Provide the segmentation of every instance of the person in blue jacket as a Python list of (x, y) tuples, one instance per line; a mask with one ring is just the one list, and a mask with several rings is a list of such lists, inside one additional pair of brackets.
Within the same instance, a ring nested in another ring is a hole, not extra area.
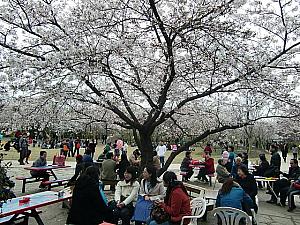
[(251, 214), (250, 208), (254, 207), (252, 199), (250, 197), (238, 184), (233, 181), (233, 178), (228, 178), (223, 184), (217, 196), (216, 205), (216, 207), (229, 207), (239, 209)]

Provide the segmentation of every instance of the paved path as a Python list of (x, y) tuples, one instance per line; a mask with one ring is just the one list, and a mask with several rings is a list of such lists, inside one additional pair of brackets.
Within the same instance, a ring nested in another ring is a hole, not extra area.
[[(296, 196), (296, 205), (299, 207), (291, 213), (287, 212), (287, 207), (282, 207), (271, 205), (265, 202), (271, 197), (264, 192), (266, 191), (260, 190), (258, 195), (259, 199), (259, 211), (258, 218), (259, 224), (266, 225), (293, 225), (300, 224), (300, 198)], [(64, 225), (67, 217), (67, 210), (61, 208), (61, 204), (56, 204), (41, 208), (43, 212), (41, 216), (46, 225)], [(23, 168), (25, 166), (20, 166), (17, 161), (12, 161), (13, 165), (9, 170), (8, 175), (13, 176), (28, 175), (29, 172)], [(64, 170), (55, 170), (56, 173), (59, 178), (69, 178), (73, 175), (74, 171), (75, 163), (68, 162), (66, 163), (72, 167)], [(38, 183), (33, 183), (31, 184), (27, 184), (26, 189), (26, 193), (32, 193), (39, 192)], [(16, 180), (12, 178), (16, 183), (16, 187), (13, 189), (17, 196), (21, 196), (21, 182)], [(170, 171), (178, 172), (180, 165), (178, 164), (172, 164), (169, 169)], [(204, 223), (203, 222), (200, 224), (215, 224), (211, 212), (208, 215), (208, 222)], [(287, 171), (289, 164), (287, 163), (282, 163), (282, 171)], [(209, 185), (201, 183), (195, 183), (209, 189), (213, 189)], [(113, 193), (109, 191), (106, 191), (109, 199), (112, 199)], [(219, 189), (220, 185), (216, 184), (216, 189)], [(35, 221), (30, 221), (30, 224), (35, 224)], [(59, 190), (59, 188), (55, 188), (57, 189), (52, 190)], [(33, 164), (31, 161), (29, 165)]]

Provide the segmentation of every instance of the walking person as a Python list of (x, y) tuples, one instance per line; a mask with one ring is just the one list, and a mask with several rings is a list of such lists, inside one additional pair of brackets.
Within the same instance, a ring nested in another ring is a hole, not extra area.
[(24, 160), (27, 157), (28, 153), (28, 146), (27, 133), (23, 133), (23, 135), (20, 139), (19, 141), (19, 145), (20, 157), (18, 161), (19, 161), (20, 165), (25, 165)]
[(282, 158), (283, 158), (285, 163), (286, 163), (286, 160), (288, 152), (288, 144), (287, 143), (283, 143), (281, 146)]
[(294, 160), (295, 159), (297, 159), (298, 152), (299, 150), (297, 146), (297, 145), (294, 144), (292, 148), (291, 148)]
[(161, 142), (160, 142), (156, 149), (157, 152), (160, 159), (161, 166), (163, 167), (164, 165), (164, 156), (167, 150), (166, 146)]

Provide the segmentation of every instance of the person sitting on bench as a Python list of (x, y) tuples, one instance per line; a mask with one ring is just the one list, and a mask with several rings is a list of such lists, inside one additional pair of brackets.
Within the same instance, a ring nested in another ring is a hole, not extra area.
[(106, 159), (103, 161), (102, 166), (101, 179), (108, 180), (116, 180), (116, 163), (113, 159), (113, 153), (110, 152), (106, 154)]
[[(32, 167), (43, 167), (47, 165), (46, 156), (47, 158), (47, 152), (45, 151), (40, 151), (40, 157), (33, 163)], [(40, 186), (40, 188), (42, 188), (44, 187), (43, 182), (49, 180), (49, 174), (45, 171), (30, 171), (32, 177), (41, 178), (43, 178), (42, 182)]]
[(192, 160), (191, 153), (190, 151), (186, 151), (185, 156), (185, 157), (182, 162), (180, 168), (181, 171), (183, 172), (187, 172), (186, 177), (185, 175), (185, 180), (188, 181), (190, 179), (194, 172), (193, 173), (193, 168), (188, 166), (190, 165)]
[(209, 155), (211, 154), (205, 154), (204, 157), (205, 161), (199, 164), (206, 166), (204, 168), (200, 168), (198, 175), (195, 177), (198, 178), (200, 180), (202, 180), (204, 182), (209, 182), (209, 181), (206, 176), (206, 175), (210, 174), (214, 174), (215, 170), (214, 167), (214, 159)]

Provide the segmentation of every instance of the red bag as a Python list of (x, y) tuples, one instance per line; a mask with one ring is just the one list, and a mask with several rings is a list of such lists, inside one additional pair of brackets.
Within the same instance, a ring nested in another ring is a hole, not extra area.
[(65, 166), (65, 156), (63, 155), (54, 155), (53, 161), (53, 165), (64, 166)]
[(299, 190), (300, 190), (300, 183), (294, 182), (292, 186), (294, 189)]

